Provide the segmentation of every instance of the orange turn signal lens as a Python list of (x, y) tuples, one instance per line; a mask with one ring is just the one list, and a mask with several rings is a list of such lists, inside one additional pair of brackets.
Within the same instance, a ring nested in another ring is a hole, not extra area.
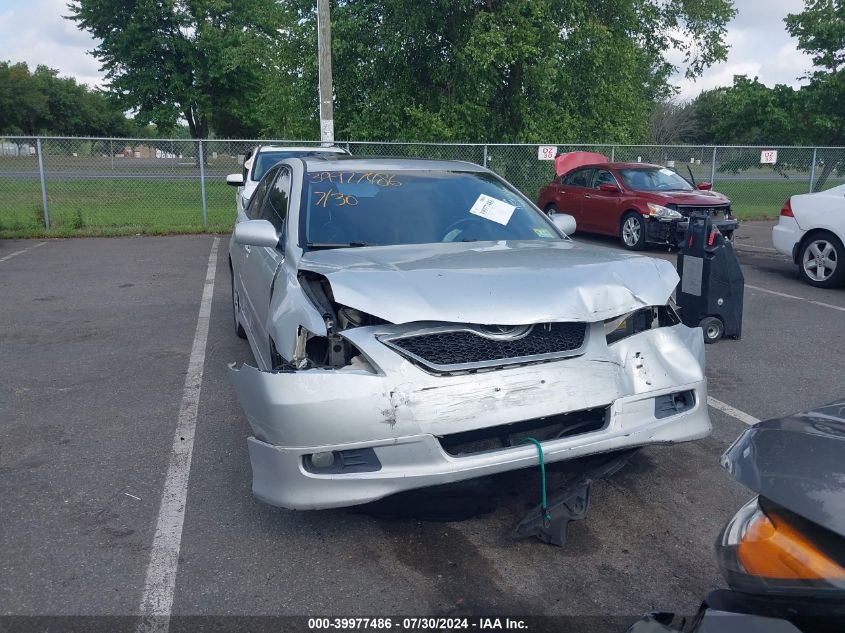
[(748, 525), (737, 547), (737, 557), (748, 575), (774, 579), (809, 580), (845, 580), (845, 569), (822, 552), (802, 534), (776, 514), (767, 514), (759, 512)]

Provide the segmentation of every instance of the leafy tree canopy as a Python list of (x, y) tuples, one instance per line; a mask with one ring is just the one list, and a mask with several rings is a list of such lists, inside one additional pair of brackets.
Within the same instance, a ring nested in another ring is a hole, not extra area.
[[(726, 55), (725, 26), (735, 12), (729, 0), (333, 0), (332, 17), (336, 130), (338, 137), (410, 140), (583, 140), (630, 142), (647, 139), (652, 102), (672, 94), (667, 78), (676, 70), (665, 58), (666, 50), (682, 50), (686, 74), (694, 76)], [(137, 117), (165, 130), (184, 119), (194, 137), (266, 135), (291, 138), (315, 138), (318, 131), (316, 11), (315, 0), (70, 0), (71, 18), (100, 41), (93, 54), (101, 61), (110, 87), (125, 108), (137, 111)]]
[(205, 138), (212, 129), (220, 136), (252, 136), (260, 129), (255, 101), (262, 83), (274, 80), (267, 65), (268, 52), (279, 37), (279, 4), (266, 0), (70, 0), (70, 18), (100, 41), (92, 54), (101, 61), (110, 88), (124, 108), (136, 111), (136, 119), (153, 123), (161, 130), (172, 129), (181, 120), (186, 121), (193, 138)]
[(0, 62), (0, 133), (32, 135), (43, 134), (93, 136), (124, 136), (135, 132), (134, 122), (126, 118), (121, 110), (105, 94), (76, 83), (75, 79), (58, 77), (58, 71), (39, 65), (32, 73), (26, 63)]
[(698, 120), (697, 141), (703, 143), (763, 145), (774, 142), (783, 145), (799, 144), (807, 140), (800, 118), (805, 95), (787, 85), (777, 85), (773, 88), (767, 87), (756, 78), (750, 79), (745, 76), (735, 76), (733, 86), (719, 88), (701, 93), (692, 104)]
[[(671, 94), (667, 79), (676, 68), (666, 61), (665, 52), (673, 48), (684, 51), (686, 72), (692, 77), (714, 62), (725, 58), (724, 27), (734, 14), (731, 0), (454, 0), (337, 0), (332, 7), (333, 70), (337, 137), (397, 140), (579, 141), (635, 142), (646, 139), (653, 101)], [(282, 37), (272, 56), (271, 69), (276, 80), (267, 82), (259, 104), (264, 134), (286, 137), (315, 136), (318, 128), (315, 3), (311, 0), (291, 0), (284, 3)]]

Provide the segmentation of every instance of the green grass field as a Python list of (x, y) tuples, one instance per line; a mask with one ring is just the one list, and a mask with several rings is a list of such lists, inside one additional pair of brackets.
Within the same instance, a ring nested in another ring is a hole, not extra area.
[[(47, 190), (51, 224), (50, 231), (44, 228), (39, 184), (36, 179), (0, 178), (0, 238), (25, 237), (189, 233), (202, 231), (200, 192), (198, 180), (84, 179), (48, 180)], [(776, 218), (787, 196), (807, 192), (807, 183), (796, 180), (724, 180), (720, 182), (717, 177), (716, 189), (731, 198), (736, 216), (741, 219), (757, 219)], [(235, 190), (218, 179), (207, 179), (206, 189), (209, 232), (228, 232), (234, 220)], [(528, 196), (534, 199), (537, 191), (528, 191)]]
[[(51, 229), (44, 228), (39, 181), (0, 178), (0, 237), (88, 236), (183, 233), (203, 231), (200, 188), (197, 180), (144, 180), (132, 179), (58, 180), (48, 181), (47, 190)], [(206, 186), (208, 230), (212, 232), (230, 231), (234, 218), (235, 190), (222, 182), (207, 181)]]
[(795, 180), (767, 180), (763, 181), (739, 180), (721, 181), (717, 180), (714, 189), (730, 198), (735, 215), (740, 219), (752, 220), (777, 218), (786, 199), (791, 196), (808, 192), (808, 182)]

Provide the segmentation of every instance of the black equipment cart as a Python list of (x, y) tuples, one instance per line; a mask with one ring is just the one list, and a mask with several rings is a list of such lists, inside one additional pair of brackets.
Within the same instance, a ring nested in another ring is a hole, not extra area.
[(675, 296), (682, 321), (690, 327), (702, 326), (705, 343), (714, 343), (724, 336), (737, 339), (741, 337), (744, 286), (744, 278), (731, 242), (725, 238), (713, 224), (709, 213), (693, 212), (690, 216), (687, 231), (680, 245), (677, 261), (677, 268), (681, 281)]

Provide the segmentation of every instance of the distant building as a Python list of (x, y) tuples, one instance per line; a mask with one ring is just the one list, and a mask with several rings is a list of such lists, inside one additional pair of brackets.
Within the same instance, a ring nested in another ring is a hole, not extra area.
[(36, 148), (28, 143), (19, 144), (6, 141), (0, 142), (0, 156), (30, 156), (36, 154)]
[(158, 157), (158, 151), (155, 147), (147, 145), (138, 145), (136, 146), (125, 146), (121, 153), (126, 158), (154, 158)]

